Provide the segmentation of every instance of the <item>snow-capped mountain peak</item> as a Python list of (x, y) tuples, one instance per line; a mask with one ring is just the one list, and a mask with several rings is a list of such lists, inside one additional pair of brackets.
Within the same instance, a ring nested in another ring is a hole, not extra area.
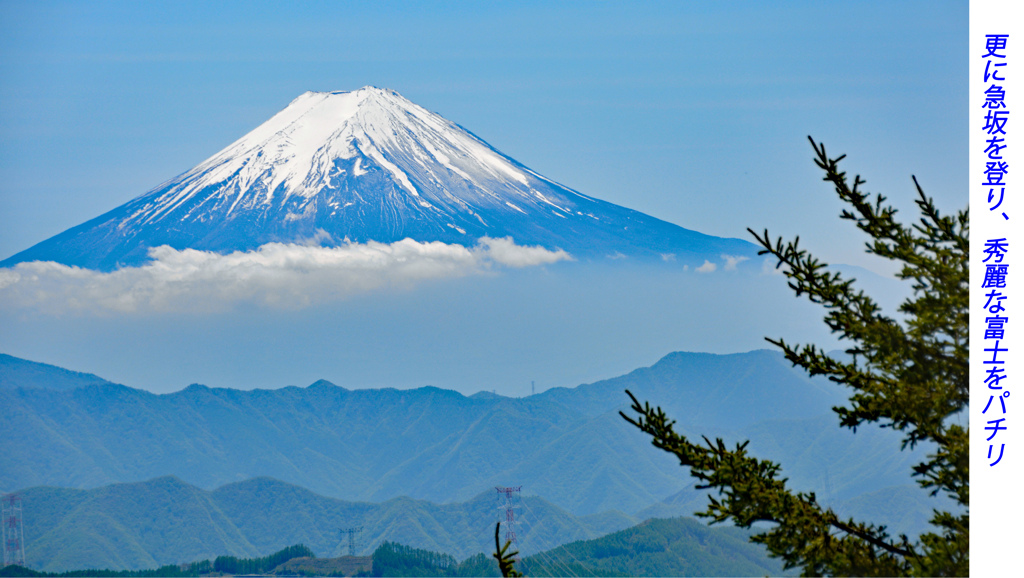
[(314, 238), (326, 243), (374, 241), (391, 242), (410, 237), (419, 241), (439, 241), (469, 245), (481, 237), (512, 237), (518, 243), (565, 249), (580, 256), (627, 255), (704, 254), (712, 246), (727, 245), (743, 253), (751, 252), (748, 243), (705, 236), (621, 207), (583, 195), (543, 177), (496, 150), (463, 128), (385, 88), (366, 87), (350, 92), (306, 92), (261, 125), (194, 168), (109, 213), (44, 242), (3, 262), (5, 266), (25, 260), (43, 259), (103, 269), (145, 261), (148, 249), (160, 245), (218, 251), (249, 250), (271, 241), (286, 242)]
[[(198, 166), (153, 192), (157, 194), (121, 224), (121, 228), (152, 224), (174, 214), (186, 222), (207, 213), (215, 205), (227, 219), (238, 210), (270, 209), (278, 203), (300, 210), (286, 212), (285, 219), (299, 220), (308, 214), (309, 203), (320, 195), (327, 198), (333, 216), (354, 201), (331, 194), (342, 180), (357, 182), (374, 165), (419, 207), (437, 212), (456, 211), (473, 214), (473, 207), (492, 205), (526, 214), (522, 205), (542, 204), (565, 215), (573, 214), (570, 208), (551, 202), (544, 194), (531, 187), (530, 178), (547, 181), (515, 163), (457, 125), (410, 102), (393, 90), (366, 87), (352, 92), (307, 92), (295, 99), (284, 110)], [(496, 198), (495, 188), (505, 189), (507, 198)], [(176, 215), (183, 206), (192, 206), (185, 214)]]

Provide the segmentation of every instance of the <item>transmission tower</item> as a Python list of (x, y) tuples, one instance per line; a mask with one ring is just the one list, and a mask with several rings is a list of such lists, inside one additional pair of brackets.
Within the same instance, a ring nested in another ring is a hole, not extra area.
[[(496, 487), (499, 498), (498, 510), (504, 512), (504, 521), (506, 532), (506, 542), (511, 542), (512, 546), (515, 551), (521, 551), (516, 533), (515, 508), (519, 501), (520, 497), (521, 486), (513, 487)], [(518, 554), (515, 559), (519, 559)]]
[(2, 531), (4, 546), (4, 565), (17, 564), (25, 567), (22, 509), (22, 501), (20, 495), (12, 493), (3, 495), (0, 506), (0, 513), (2, 521)]
[(350, 528), (340, 530), (343, 535), (347, 533), (348, 541), (348, 556), (356, 556), (356, 546), (358, 533), (362, 531), (363, 526)]

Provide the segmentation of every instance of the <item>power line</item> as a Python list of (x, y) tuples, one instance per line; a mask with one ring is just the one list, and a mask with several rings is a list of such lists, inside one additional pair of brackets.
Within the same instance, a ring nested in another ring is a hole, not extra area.
[[(587, 570), (591, 568), (588, 565), (579, 560), (572, 552), (568, 546), (570, 544), (562, 544), (560, 547), (577, 565), (580, 570)], [(530, 508), (526, 501), (523, 501), (523, 506), (529, 516), (536, 519), (539, 519), (535, 512)], [(560, 562), (563, 568), (567, 570), (569, 576), (577, 576), (566, 562)], [(553, 553), (551, 555), (554, 559), (557, 564), (558, 562), (558, 556)]]
[[(539, 547), (536, 555), (542, 558), (553, 573), (557, 571), (564, 572), (564, 576), (576, 577), (577, 575), (570, 565), (563, 561), (559, 560), (558, 556), (553, 554), (549, 555), (545, 554)], [(523, 500), (522, 503), (526, 515), (524, 519), (529, 520), (536, 520), (539, 522), (531, 528), (531, 536), (537, 536), (540, 532), (540, 528), (543, 524), (540, 517), (529, 506), (527, 500)], [(585, 565), (580, 564), (580, 568), (586, 568)], [(579, 564), (579, 560), (575, 561)]]

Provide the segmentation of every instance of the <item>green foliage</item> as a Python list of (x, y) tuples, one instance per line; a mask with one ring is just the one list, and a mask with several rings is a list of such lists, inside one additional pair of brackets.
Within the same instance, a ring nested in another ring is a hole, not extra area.
[(834, 407), (842, 427), (853, 429), (870, 422), (901, 432), (903, 450), (929, 441), (936, 449), (912, 469), (921, 487), (951, 496), (963, 509), (961, 513), (936, 511), (931, 521), (939, 533), (928, 532), (912, 543), (907, 536), (891, 537), (884, 526), (845, 519), (819, 504), (814, 494), (790, 490), (778, 464), (749, 455), (746, 441), (731, 449), (720, 439), (694, 443), (676, 431), (664, 411), (630, 395), (637, 418), (622, 417), (653, 437), (654, 446), (675, 454), (700, 485), (718, 492), (702, 515), (716, 522), (732, 521), (743, 528), (766, 521), (774, 526), (751, 540), (766, 545), (773, 556), (782, 557), (787, 568), (800, 567), (806, 575), (966, 575), (968, 571), (968, 429), (952, 420), (968, 403), (968, 211), (943, 217), (917, 185), (920, 221), (909, 227), (895, 221), (895, 209), (859, 190), (864, 181), (856, 176), (851, 187), (837, 164), (844, 156), (832, 159), (812, 140), (818, 165), (848, 207), (840, 214), (870, 236), (866, 251), (902, 264), (898, 277), (912, 283), (913, 295), (900, 306), (903, 322), (884, 315), (875, 301), (802, 249), (796, 240), (788, 243), (751, 232), (784, 271), (793, 290), (827, 309), (826, 325), (842, 339), (852, 342), (848, 361), (834, 359), (812, 345), (801, 347), (770, 339), (794, 365), (854, 390), (847, 406)]
[(106, 569), (95, 569), (75, 570), (59, 573), (40, 572), (14, 565), (8, 566), (0, 571), (0, 577), (11, 576), (61, 578), (137, 578), (160, 577), (172, 578), (205, 576), (213, 573), (234, 574), (264, 574), (269, 573), (278, 566), (292, 559), (302, 557), (316, 557), (311, 550), (300, 544), (285, 548), (269, 556), (258, 558), (240, 558), (221, 556), (214, 561), (206, 560), (180, 565), (165, 565), (155, 569), (117, 571)]
[(218, 556), (213, 563), (213, 571), (229, 574), (262, 574), (267, 573), (282, 564), (294, 558), (316, 558), (314, 552), (304, 545), (298, 545), (290, 546), (268, 556), (260, 558), (239, 558), (232, 556)]
[(0, 577), (4, 578), (11, 577), (18, 577), (31, 578), (48, 576), (48, 574), (35, 571), (29, 568), (14, 564), (11, 564), (0, 568)]
[(496, 561), (492, 557), (483, 553), (479, 553), (468, 558), (459, 564), (452, 576), (463, 577), (496, 577), (501, 576), (499, 568)]
[(435, 577), (482, 576), (498, 576), (496, 565), (482, 554), (473, 555), (460, 563), (450, 555), (412, 547), (392, 542), (384, 542), (373, 552), (373, 565), (371, 576), (401, 577), (406, 576)]
[(372, 576), (448, 576), (450, 571), (459, 563), (450, 555), (415, 548), (392, 542), (384, 542), (373, 552), (373, 567)]

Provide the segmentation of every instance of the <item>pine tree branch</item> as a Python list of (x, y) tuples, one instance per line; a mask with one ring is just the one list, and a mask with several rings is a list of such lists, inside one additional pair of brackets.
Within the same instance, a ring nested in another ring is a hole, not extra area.
[[(673, 423), (660, 408), (640, 401), (627, 389), (636, 417), (619, 412), (625, 420), (652, 436), (652, 444), (677, 456), (681, 465), (690, 468), (690, 474), (699, 481), (697, 488), (717, 490), (718, 498), (710, 495), (708, 508), (696, 515), (711, 518), (713, 523), (731, 520), (738, 526), (748, 528), (759, 522), (777, 523), (777, 527), (752, 539), (767, 546), (771, 555), (783, 558), (787, 567), (801, 566), (844, 573), (859, 574), (869, 558), (892, 575), (905, 575), (911, 567), (907, 559), (916, 556), (915, 549), (904, 539), (901, 544), (891, 541), (884, 529), (854, 522), (841, 522), (831, 510), (822, 510), (813, 494), (794, 493), (787, 488), (785, 479), (777, 479), (782, 470), (777, 464), (749, 456), (746, 451), (749, 442), (738, 443), (731, 451), (720, 438), (713, 442), (705, 437), (703, 445), (694, 444), (673, 430)], [(831, 526), (847, 535), (819, 541)], [(846, 560), (837, 564), (830, 562), (838, 551), (842, 553), (836, 560)]]
[(883, 540), (877, 538), (868, 532), (858, 529), (855, 525), (844, 523), (836, 519), (830, 520), (830, 524), (838, 529), (862, 539), (875, 546), (893, 554), (904, 557), (911, 557), (916, 555), (912, 548), (901, 548)]
[(836, 336), (853, 344), (845, 350), (852, 360), (837, 360), (812, 345), (789, 345), (782, 339), (769, 339), (793, 365), (852, 389), (848, 406), (832, 408), (840, 418), (840, 426), (853, 429), (867, 422), (903, 432), (902, 450), (924, 441), (934, 442), (937, 448), (912, 469), (920, 485), (935, 494), (944, 490), (966, 509), (958, 514), (935, 511), (931, 522), (942, 534), (925, 533), (912, 545), (905, 536), (891, 540), (884, 527), (839, 520), (831, 509), (822, 509), (814, 495), (789, 491), (777, 464), (749, 456), (746, 441), (728, 449), (721, 439), (695, 444), (678, 434), (662, 410), (640, 402), (628, 391), (636, 417), (619, 415), (652, 437), (652, 445), (674, 454), (699, 482), (697, 488), (716, 490), (706, 510), (697, 514), (717, 522), (729, 520), (744, 528), (758, 522), (773, 522), (777, 527), (751, 538), (785, 560), (786, 568), (802, 566), (805, 574), (896, 575), (959, 575), (969, 571), (969, 429), (950, 418), (966, 409), (969, 397), (969, 212), (942, 215), (913, 176), (920, 219), (906, 227), (896, 219), (897, 210), (885, 203), (885, 196), (865, 194), (859, 174), (850, 181), (838, 165), (845, 155), (830, 159), (824, 147), (808, 137), (815, 152), (815, 161), (846, 206), (839, 215), (868, 235), (867, 252), (895, 262), (900, 266), (897, 278), (909, 282), (914, 294), (899, 305), (900, 320), (884, 314), (872, 298), (800, 247), (799, 236), (788, 242), (747, 229), (762, 247), (758, 254), (774, 256), (795, 294), (825, 307), (825, 323)]

